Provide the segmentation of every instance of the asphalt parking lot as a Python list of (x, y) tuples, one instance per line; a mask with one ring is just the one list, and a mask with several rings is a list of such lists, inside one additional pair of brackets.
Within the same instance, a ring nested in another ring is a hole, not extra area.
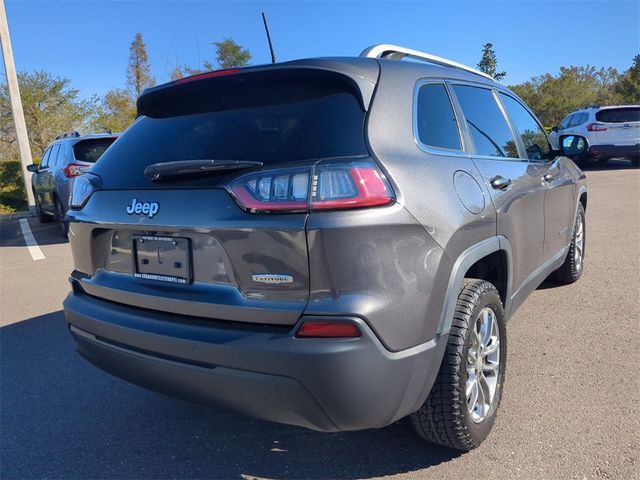
[(65, 325), (60, 305), (68, 289), (67, 276), (73, 267), (70, 250), (53, 225), (39, 225), (35, 218), (27, 219), (44, 258), (34, 261), (26, 245), (18, 219), (0, 222), (0, 403), (0, 478), (290, 478), (349, 479), (388, 476), (395, 478), (484, 478), (625, 479), (640, 478), (640, 209), (640, 169), (630, 169), (627, 162), (612, 162), (607, 169), (587, 171), (589, 187), (585, 276), (575, 285), (560, 287), (545, 283), (532, 295), (508, 324), (509, 354), (503, 403), (493, 432), (483, 446), (465, 455), (421, 442), (403, 420), (384, 429), (350, 433), (324, 434), (247, 418), (216, 409), (200, 407), (152, 393), (106, 375), (77, 356)]

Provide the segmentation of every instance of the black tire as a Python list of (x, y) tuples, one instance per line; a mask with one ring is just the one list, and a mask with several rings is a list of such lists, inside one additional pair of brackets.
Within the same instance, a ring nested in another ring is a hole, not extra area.
[(65, 210), (60, 200), (61, 199), (56, 199), (56, 217), (62, 237), (68, 239), (69, 223), (65, 218)]
[(40, 201), (39, 200), (34, 190), (35, 206), (37, 217), (40, 223), (48, 223), (52, 222), (53, 218), (45, 213), (43, 212)]
[[(507, 348), (504, 312), (500, 297), (495, 287), (487, 281), (476, 279), (465, 279), (462, 290), (459, 295), (444, 357), (436, 380), (428, 397), (422, 407), (410, 417), (418, 434), (428, 441), (458, 450), (468, 451), (477, 447), (486, 439), (490, 432), (496, 417), (502, 394), (505, 373)], [(493, 310), (499, 331), (497, 350), (499, 354), (498, 370), (495, 374), (495, 392), (485, 417), (475, 422), (467, 405), (466, 387), (469, 376), (468, 366), (469, 351), (474, 342), (475, 330), (479, 314), (487, 307)]]
[[(576, 282), (582, 275), (584, 268), (584, 258), (586, 242), (586, 232), (585, 211), (583, 206), (580, 202), (578, 208), (571, 241), (570, 247), (564, 262), (560, 268), (551, 274), (551, 278), (562, 284), (570, 284)], [(580, 232), (579, 226), (580, 222), (582, 226), (582, 235), (581, 248), (579, 248), (580, 242), (578, 237)], [(580, 257), (579, 261), (575, 251), (578, 251)]]

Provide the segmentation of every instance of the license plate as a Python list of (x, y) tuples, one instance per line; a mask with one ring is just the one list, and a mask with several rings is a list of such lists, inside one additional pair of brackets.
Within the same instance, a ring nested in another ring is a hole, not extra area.
[(189, 239), (168, 237), (137, 235), (133, 237), (135, 257), (135, 270), (134, 275), (139, 278), (184, 284), (191, 282), (190, 255), (190, 248)]

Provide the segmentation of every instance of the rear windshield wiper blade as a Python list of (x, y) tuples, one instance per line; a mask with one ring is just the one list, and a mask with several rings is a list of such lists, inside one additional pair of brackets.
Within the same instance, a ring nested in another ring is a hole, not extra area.
[(204, 175), (220, 171), (240, 170), (242, 169), (260, 167), (264, 163), (257, 161), (227, 160), (198, 159), (200, 160), (186, 160), (157, 163), (147, 166), (144, 171), (144, 176), (155, 183), (171, 177), (187, 175)]

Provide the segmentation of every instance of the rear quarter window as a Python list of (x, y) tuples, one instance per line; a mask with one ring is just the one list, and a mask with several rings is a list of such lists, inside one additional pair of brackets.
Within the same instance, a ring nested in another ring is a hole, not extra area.
[(602, 110), (596, 113), (596, 120), (605, 123), (617, 123), (640, 122), (640, 107), (625, 107), (623, 108), (615, 108)]

